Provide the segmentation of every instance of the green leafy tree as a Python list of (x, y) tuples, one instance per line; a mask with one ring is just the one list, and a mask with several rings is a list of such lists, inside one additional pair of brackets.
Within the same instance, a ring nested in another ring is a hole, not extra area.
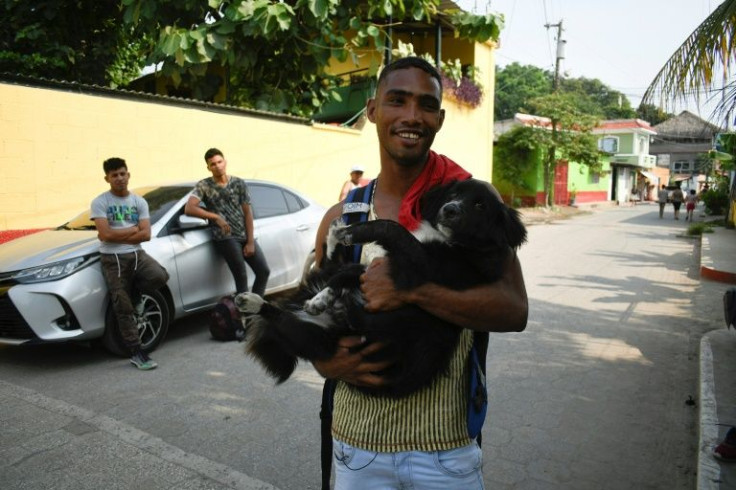
[(665, 121), (675, 116), (675, 115), (664, 111), (663, 109), (652, 104), (641, 104), (636, 111), (636, 117), (648, 122), (653, 126)]
[(543, 161), (543, 171), (545, 202), (548, 207), (554, 203), (554, 190), (553, 181), (556, 167), (561, 160), (570, 160), (589, 167), (594, 171), (600, 171), (601, 167), (600, 156), (597, 146), (597, 139), (592, 133), (592, 129), (599, 123), (597, 118), (579, 109), (573, 96), (563, 93), (555, 93), (533, 99), (529, 103), (536, 115), (547, 117), (551, 122), (551, 127), (533, 127), (529, 135), (535, 147), (540, 148), (545, 154)]
[[(494, 115), (496, 120), (511, 119), (516, 112), (530, 112), (529, 101), (536, 97), (553, 94), (553, 74), (549, 71), (530, 65), (521, 65), (517, 63), (512, 63), (502, 68), (497, 66), (496, 71), (495, 104)], [(559, 90), (573, 98), (578, 109), (604, 119), (623, 119), (635, 117), (635, 112), (632, 108), (629, 99), (622, 93), (612, 89), (599, 80), (581, 77), (577, 78), (561, 78)]]
[(635, 117), (635, 112), (631, 107), (629, 100), (623, 93), (612, 89), (599, 80), (580, 77), (578, 78), (563, 78), (560, 82), (560, 88), (562, 92), (573, 94), (578, 100), (577, 105), (579, 109), (601, 117), (603, 119), (626, 119)]
[[(230, 103), (249, 107), (309, 116), (328, 100), (339, 97), (334, 90), (339, 81), (324, 72), (332, 57), (340, 61), (356, 58), (365, 50), (384, 50), (388, 42), (387, 29), (391, 23), (403, 20), (427, 21), (437, 13), (438, 0), (301, 0), (282, 2), (271, 0), (122, 0), (125, 22), (147, 33), (156, 33), (156, 41), (148, 46), (148, 62), (161, 65), (161, 73), (177, 83), (197, 84), (211, 72), (211, 66), (220, 67), (227, 81), (227, 96)], [(443, 13), (456, 28), (456, 35), (475, 41), (497, 40), (503, 19), (492, 15), (479, 16), (455, 10)]]
[(496, 67), (496, 78), (494, 112), (495, 120), (513, 119), (515, 113), (522, 111), (528, 101), (536, 97), (552, 93), (552, 72), (530, 65), (522, 65), (515, 62), (503, 67)]
[(0, 5), (3, 21), (0, 25), (0, 71), (56, 79), (103, 85), (119, 85), (138, 75), (143, 61), (138, 49), (140, 39), (144, 37), (122, 23), (122, 13), (117, 3), (88, 0), (52, 0), (42, 1), (4, 0)]
[[(647, 103), (659, 102), (665, 104), (679, 100), (686, 101), (693, 98), (698, 102), (700, 91), (713, 88), (715, 82), (727, 77), (730, 64), (736, 57), (736, 0), (726, 0), (717, 7), (685, 40), (660, 70), (644, 94), (642, 102)], [(714, 111), (713, 118), (720, 119), (732, 111), (736, 105), (736, 82), (729, 82), (724, 88), (723, 96)]]

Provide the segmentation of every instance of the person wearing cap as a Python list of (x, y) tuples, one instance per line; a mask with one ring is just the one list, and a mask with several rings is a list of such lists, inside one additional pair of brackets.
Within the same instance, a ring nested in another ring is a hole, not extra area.
[(353, 189), (367, 185), (371, 180), (367, 178), (363, 178), (364, 170), (363, 166), (356, 165), (351, 168), (350, 175), (350, 179), (345, 182), (341, 190), (340, 194), (339, 201), (343, 201), (349, 192)]

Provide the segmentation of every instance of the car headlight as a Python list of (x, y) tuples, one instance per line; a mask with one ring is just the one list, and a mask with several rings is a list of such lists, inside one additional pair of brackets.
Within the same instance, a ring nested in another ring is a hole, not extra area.
[(12, 279), (20, 283), (34, 283), (58, 280), (68, 276), (96, 261), (100, 257), (97, 255), (89, 256), (79, 257), (21, 271), (12, 276)]

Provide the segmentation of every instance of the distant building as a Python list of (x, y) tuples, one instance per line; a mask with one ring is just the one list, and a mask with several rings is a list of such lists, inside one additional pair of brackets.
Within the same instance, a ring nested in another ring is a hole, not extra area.
[(680, 185), (686, 189), (692, 188), (698, 190), (704, 185), (706, 179), (705, 172), (707, 168), (708, 160), (704, 154), (714, 147), (716, 135), (725, 130), (704, 120), (688, 111), (683, 111), (677, 116), (669, 119), (655, 126), (656, 135), (652, 137), (650, 145), (650, 153), (657, 156), (657, 167), (669, 168), (671, 175), (669, 185)]
[(593, 132), (598, 138), (598, 150), (610, 155), (611, 178), (610, 183), (610, 199), (620, 204), (632, 201), (640, 201), (653, 199), (654, 190), (660, 185), (660, 181), (666, 181), (667, 175), (660, 174), (656, 169), (656, 157), (650, 152), (650, 138), (657, 134), (648, 122), (639, 119), (602, 120)]

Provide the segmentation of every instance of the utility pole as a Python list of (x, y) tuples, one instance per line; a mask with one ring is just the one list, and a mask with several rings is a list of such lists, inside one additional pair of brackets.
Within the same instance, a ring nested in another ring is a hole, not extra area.
[[(545, 205), (550, 206), (555, 205), (555, 190), (556, 170), (558, 161), (557, 158), (558, 121), (551, 117), (551, 129), (552, 141), (548, 148), (544, 166)], [(561, 39), (562, 29), (562, 19), (556, 24), (545, 24), (545, 28), (557, 27), (557, 39), (555, 69), (553, 87), (553, 93), (557, 93), (559, 88), (559, 78), (560, 60), (564, 58), (564, 46), (566, 42)], [(568, 201), (567, 182), (565, 182), (565, 190), (564, 195), (560, 197), (566, 202)]]
[(559, 78), (560, 60), (564, 58), (564, 50), (566, 41), (561, 39), (561, 37), (563, 30), (562, 23), (562, 19), (556, 24), (545, 24), (545, 27), (548, 29), (552, 27), (556, 27), (557, 31), (556, 42), (557, 40), (556, 51), (555, 69), (554, 78), (554, 83), (553, 88), (556, 93), (559, 87)]

